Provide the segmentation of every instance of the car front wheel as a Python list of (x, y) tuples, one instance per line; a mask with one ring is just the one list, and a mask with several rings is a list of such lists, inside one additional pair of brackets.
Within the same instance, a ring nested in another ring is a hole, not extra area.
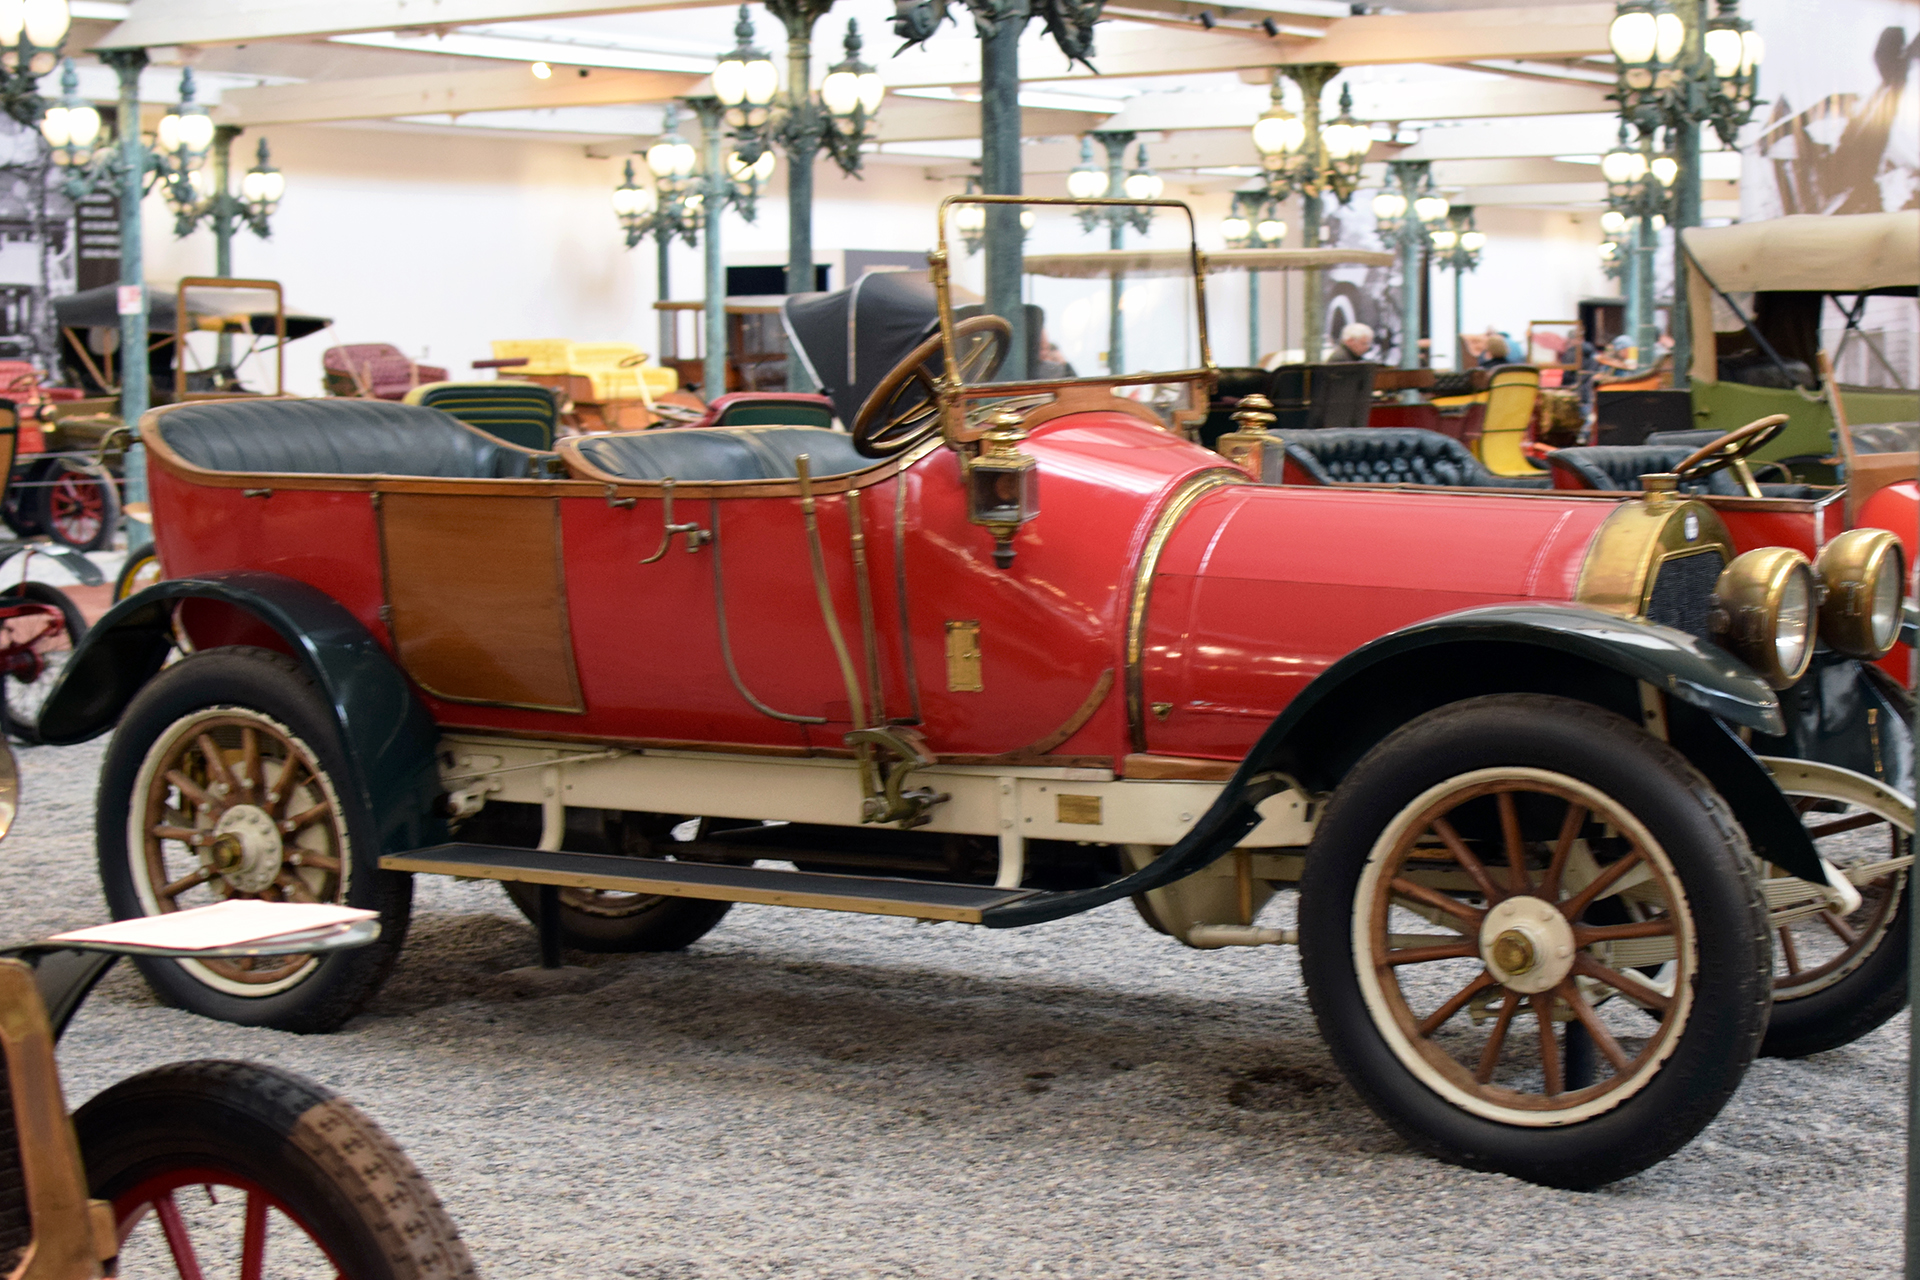
[(1724, 803), (1679, 754), (1614, 714), (1567, 699), (1510, 694), (1464, 701), (1421, 717), (1386, 739), (1355, 767), (1335, 794), (1313, 841), (1300, 894), (1302, 962), (1317, 1020), (1336, 1060), (1372, 1108), (1414, 1145), (1459, 1164), (1567, 1189), (1599, 1186), (1647, 1168), (1686, 1144), (1721, 1110), (1752, 1061), (1766, 1027), (1771, 982), (1767, 921), (1744, 836)]
[(407, 925), (411, 884), (407, 877), (377, 870), (373, 820), (354, 782), (330, 706), (303, 667), (289, 658), (260, 649), (229, 647), (196, 653), (163, 670), (127, 707), (104, 759), (98, 800), (97, 843), (104, 892), (115, 919), (156, 915), (237, 898), (348, 905), (378, 912), (382, 936), (369, 946), (330, 954), (208, 960), (145, 959), (136, 961), (157, 994), (170, 1004), (225, 1021), (302, 1032), (331, 1031), (357, 1012), (378, 989), (400, 953)]

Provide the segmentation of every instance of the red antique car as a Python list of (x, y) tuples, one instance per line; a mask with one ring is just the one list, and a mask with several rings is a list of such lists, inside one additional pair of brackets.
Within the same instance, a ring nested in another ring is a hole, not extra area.
[[(377, 991), (403, 942), (413, 874), (497, 878), (540, 926), (544, 953), (685, 947), (741, 901), (1019, 928), (1131, 898), (1152, 928), (1198, 948), (1298, 943), (1319, 1025), (1352, 1083), (1408, 1140), (1448, 1160), (1566, 1187), (1603, 1184), (1664, 1159), (1714, 1118), (1759, 1050), (1797, 1054), (1855, 1039), (1903, 1006), (1911, 754), (1903, 688), (1872, 667), (1901, 637), (1905, 569), (1891, 533), (1842, 530), (1818, 503), (1771, 513), (1652, 480), (1645, 494), (1279, 486), (1190, 441), (1214, 382), (1190, 214), (1170, 201), (1149, 210), (1187, 232), (1182, 273), (1034, 285), (1011, 321), (954, 305), (959, 287), (985, 285), (958, 243), (930, 255), (938, 324), (865, 398), (850, 432), (784, 425), (607, 434), (532, 453), (419, 407), (353, 400), (170, 405), (142, 420), (165, 580), (120, 605), (90, 632), (39, 724), (56, 743), (114, 731), (100, 782), (98, 849), (108, 902), (124, 918), (242, 894), (370, 906), (386, 923), (376, 946), (316, 960), (145, 963), (163, 999), (219, 1018), (307, 1031), (337, 1027)], [(1034, 251), (1074, 241), (1073, 202), (1030, 201)], [(1055, 363), (1103, 375), (1019, 381), (1043, 330)], [(1752, 447), (1738, 432), (1685, 469), (1696, 477)]]

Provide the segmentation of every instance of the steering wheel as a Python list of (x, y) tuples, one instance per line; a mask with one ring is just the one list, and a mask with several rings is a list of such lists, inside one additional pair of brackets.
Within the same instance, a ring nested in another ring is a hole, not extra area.
[(1675, 466), (1674, 473), (1681, 483), (1696, 481), (1732, 465), (1739, 464), (1777, 437), (1789, 419), (1788, 415), (1778, 414), (1762, 418), (1729, 432), (1692, 453)]
[[(923, 438), (935, 426), (937, 410), (936, 382), (944, 355), (941, 336), (936, 333), (918, 345), (876, 386), (859, 409), (851, 429), (853, 448), (864, 457), (883, 458), (902, 452)], [(961, 383), (988, 381), (1002, 364), (1011, 344), (1012, 325), (999, 316), (977, 315), (961, 321), (953, 330)]]

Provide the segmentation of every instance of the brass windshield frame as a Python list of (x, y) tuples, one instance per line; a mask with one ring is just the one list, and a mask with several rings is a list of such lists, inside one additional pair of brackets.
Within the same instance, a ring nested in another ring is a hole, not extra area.
[[(944, 367), (936, 386), (940, 421), (949, 444), (965, 443), (979, 433), (968, 428), (964, 409), (968, 400), (995, 399), (1057, 391), (1067, 387), (1094, 385), (1113, 387), (1187, 382), (1189, 386), (1189, 412), (1205, 410), (1218, 376), (1211, 352), (1205, 291), (1206, 257), (1198, 245), (1194, 214), (1185, 201), (963, 194), (944, 197), (937, 211), (937, 245), (928, 255), (930, 279), (935, 287)], [(1040, 379), (968, 385), (959, 382), (953, 372), (957, 367), (947, 236), (949, 208), (961, 204), (1099, 208), (1164, 209), (1177, 211), (1186, 218), (1193, 276), (1201, 367), (1181, 370), (1065, 379)]]

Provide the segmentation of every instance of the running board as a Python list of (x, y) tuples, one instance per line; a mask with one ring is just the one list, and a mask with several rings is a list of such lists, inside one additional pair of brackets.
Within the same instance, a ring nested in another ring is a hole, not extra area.
[(743, 866), (538, 850), (465, 843), (453, 843), (382, 857), (379, 866), (388, 870), (578, 888), (896, 916), (979, 924), (983, 911), (1031, 896), (1036, 891)]

